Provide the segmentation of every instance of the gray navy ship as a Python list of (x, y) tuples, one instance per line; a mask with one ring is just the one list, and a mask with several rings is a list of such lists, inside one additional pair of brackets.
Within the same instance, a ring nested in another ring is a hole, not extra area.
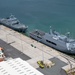
[(1, 24), (10, 28), (17, 31), (21, 32), (25, 32), (27, 30), (28, 26), (23, 25), (25, 24), (20, 23), (20, 21), (15, 17), (13, 16), (15, 15), (10, 15), (9, 17), (0, 19), (0, 24)]
[(63, 35), (59, 33), (54, 30), (53, 31), (51, 27), (50, 30), (50, 32), (48, 33), (46, 33), (42, 31), (35, 29), (34, 31), (30, 32), (29, 36), (34, 39), (38, 41), (39, 42), (41, 42), (53, 48), (55, 48), (55, 49), (68, 54), (75, 54), (75, 40), (69, 37), (70, 32), (66, 32), (68, 33), (65, 35)]

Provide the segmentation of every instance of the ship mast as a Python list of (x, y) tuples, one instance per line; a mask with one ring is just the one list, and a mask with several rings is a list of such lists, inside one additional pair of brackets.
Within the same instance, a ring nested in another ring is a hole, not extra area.
[(50, 29), (49, 34), (52, 34), (52, 27), (50, 25)]
[(69, 39), (70, 36), (70, 32), (67, 32), (66, 34)]

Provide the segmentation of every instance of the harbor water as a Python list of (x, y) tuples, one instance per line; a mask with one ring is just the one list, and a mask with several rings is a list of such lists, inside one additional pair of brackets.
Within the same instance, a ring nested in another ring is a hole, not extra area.
[(52, 26), (52, 28), (61, 33), (64, 34), (67, 32), (71, 32), (71, 37), (75, 38), (75, 0), (0, 0), (0, 18), (7, 17), (11, 14), (15, 15), (15, 17), (16, 17), (23, 23), (28, 26), (28, 30), (29, 32), (35, 29), (39, 29), (45, 31), (45, 32), (49, 32), (49, 27)]

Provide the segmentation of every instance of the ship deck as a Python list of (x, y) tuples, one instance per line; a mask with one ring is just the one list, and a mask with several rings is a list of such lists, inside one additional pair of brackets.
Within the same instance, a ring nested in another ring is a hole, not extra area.
[(41, 36), (45, 35), (45, 32), (39, 30), (35, 30), (32, 32), (30, 33), (36, 35)]
[[(2, 25), (0, 25), (0, 46), (4, 48), (5, 51), (4, 52), (7, 58), (8, 56), (8, 59), (11, 58), (17, 58), (19, 57), (26, 61), (35, 68), (37, 69), (45, 75), (61, 75), (61, 71), (60, 73), (61, 68), (67, 71), (68, 70), (70, 69), (70, 65), (71, 63), (72, 67), (75, 67), (75, 63), (74, 58), (71, 57), (67, 55), (57, 51), (56, 50), (49, 47), (34, 40), (24, 35), (22, 35), (22, 34), (15, 31)], [(50, 63), (48, 62), (52, 61), (56, 64), (54, 66), (50, 68), (46, 68), (46, 67), (43, 69), (39, 68), (38, 63), (37, 65), (37, 61), (42, 60), (44, 59), (44, 62)]]

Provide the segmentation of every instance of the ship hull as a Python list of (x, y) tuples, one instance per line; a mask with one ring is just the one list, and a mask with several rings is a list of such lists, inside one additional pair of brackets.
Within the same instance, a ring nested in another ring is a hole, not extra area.
[(15, 17), (13, 16), (15, 15), (10, 15), (9, 17), (0, 19), (0, 24), (1, 24), (14, 30), (21, 32), (26, 32), (26, 31), (28, 27), (28, 26), (23, 25), (25, 24), (20, 23), (20, 21)]
[(1, 24), (14, 30), (20, 32), (24, 32), (22, 33), (26, 32), (26, 31), (28, 27), (22, 28), (18, 28), (18, 24), (17, 27), (12, 26), (8, 24), (0, 22), (0, 24)]
[(65, 43), (59, 42), (56, 40), (55, 40), (50, 36), (49, 35), (49, 40), (47, 40), (44, 36), (40, 37), (36, 35), (35, 35), (32, 33), (30, 33), (30, 37), (38, 41), (39, 42), (40, 42), (46, 45), (55, 49), (56, 50), (63, 52), (63, 53), (72, 54), (74, 55), (75, 53), (75, 51), (68, 50)]

